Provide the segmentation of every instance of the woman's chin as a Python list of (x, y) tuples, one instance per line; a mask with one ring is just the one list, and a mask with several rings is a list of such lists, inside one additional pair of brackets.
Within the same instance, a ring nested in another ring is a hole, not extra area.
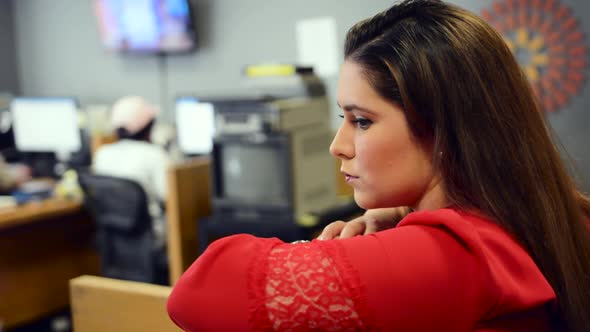
[(354, 192), (354, 199), (357, 205), (363, 209), (367, 210), (371, 209), (388, 208), (402, 206), (409, 206), (403, 200), (395, 199), (383, 199), (382, 196), (380, 200), (377, 196), (369, 194), (356, 190)]
[(363, 209), (367, 210), (370, 209), (378, 208), (377, 203), (377, 201), (369, 195), (360, 192), (356, 190), (354, 192), (354, 199), (357, 205)]

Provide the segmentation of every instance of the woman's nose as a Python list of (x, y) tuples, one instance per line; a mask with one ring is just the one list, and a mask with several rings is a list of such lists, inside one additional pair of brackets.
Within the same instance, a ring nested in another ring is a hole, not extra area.
[(350, 159), (354, 157), (354, 146), (351, 134), (351, 132), (342, 125), (338, 130), (330, 146), (330, 153), (335, 157), (342, 159)]

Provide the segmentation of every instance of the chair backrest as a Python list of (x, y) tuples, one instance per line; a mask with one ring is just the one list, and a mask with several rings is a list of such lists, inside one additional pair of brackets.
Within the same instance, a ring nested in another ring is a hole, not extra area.
[(148, 203), (147, 196), (143, 188), (136, 182), (127, 179), (117, 178), (86, 173), (82, 173), (79, 177), (80, 184), (85, 194), (85, 204), (95, 218), (97, 226), (97, 243), (101, 258), (101, 268), (103, 276), (120, 279), (148, 282), (156, 282), (157, 265), (156, 246), (152, 229), (152, 219), (148, 211)]
[(151, 226), (151, 218), (148, 211), (148, 201), (144, 190), (137, 182), (127, 179), (84, 173), (80, 175), (79, 181), (85, 193), (85, 201), (88, 207), (95, 216), (99, 225), (105, 227), (115, 229), (126, 233), (143, 232)]

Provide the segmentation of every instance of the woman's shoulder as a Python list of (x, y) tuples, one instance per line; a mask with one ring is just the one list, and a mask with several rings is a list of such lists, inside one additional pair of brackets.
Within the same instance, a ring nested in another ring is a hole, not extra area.
[(407, 227), (432, 227), (443, 230), (454, 235), (459, 240), (479, 241), (485, 238), (494, 238), (500, 241), (505, 241), (507, 245), (520, 247), (516, 240), (512, 238), (510, 234), (501, 228), (494, 219), (476, 211), (472, 211), (449, 208), (413, 212), (409, 214), (397, 225), (396, 229)]
[(526, 249), (507, 231), (500, 227), (494, 219), (476, 211), (468, 211), (448, 208), (435, 211), (427, 211), (411, 213), (398, 225), (397, 230), (400, 231), (405, 228), (434, 228), (453, 237), (470, 256), (475, 258), (479, 266), (489, 283), (490, 291), (496, 294), (494, 310), (489, 313), (490, 317), (500, 316), (511, 312), (535, 307), (555, 299), (555, 294), (552, 288)]
[(538, 269), (528, 253), (518, 240), (500, 226), (494, 219), (480, 212), (448, 208), (438, 210), (415, 212), (411, 213), (399, 223), (395, 230), (399, 231), (403, 229), (410, 228), (418, 229), (429, 228), (440, 230), (440, 233), (450, 235), (466, 249), (482, 256), (480, 258), (490, 264), (498, 261), (499, 257), (506, 257), (510, 256), (512, 260), (515, 260), (532, 269)]

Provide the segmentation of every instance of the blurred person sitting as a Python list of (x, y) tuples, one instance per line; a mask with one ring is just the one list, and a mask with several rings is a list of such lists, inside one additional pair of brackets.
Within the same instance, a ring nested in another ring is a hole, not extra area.
[(165, 200), (167, 191), (166, 174), (167, 168), (170, 163), (169, 158), (163, 148), (151, 142), (151, 134), (153, 125), (158, 112), (155, 107), (149, 104), (145, 99), (135, 96), (128, 96), (120, 99), (113, 105), (111, 115), (111, 122), (117, 133), (118, 141), (114, 143), (101, 146), (96, 152), (93, 164), (93, 170), (96, 174), (128, 179), (135, 181), (141, 185), (145, 191), (148, 198), (149, 210), (153, 220), (153, 228), (158, 244), (164, 245), (166, 240), (166, 222), (164, 217), (163, 204)]

